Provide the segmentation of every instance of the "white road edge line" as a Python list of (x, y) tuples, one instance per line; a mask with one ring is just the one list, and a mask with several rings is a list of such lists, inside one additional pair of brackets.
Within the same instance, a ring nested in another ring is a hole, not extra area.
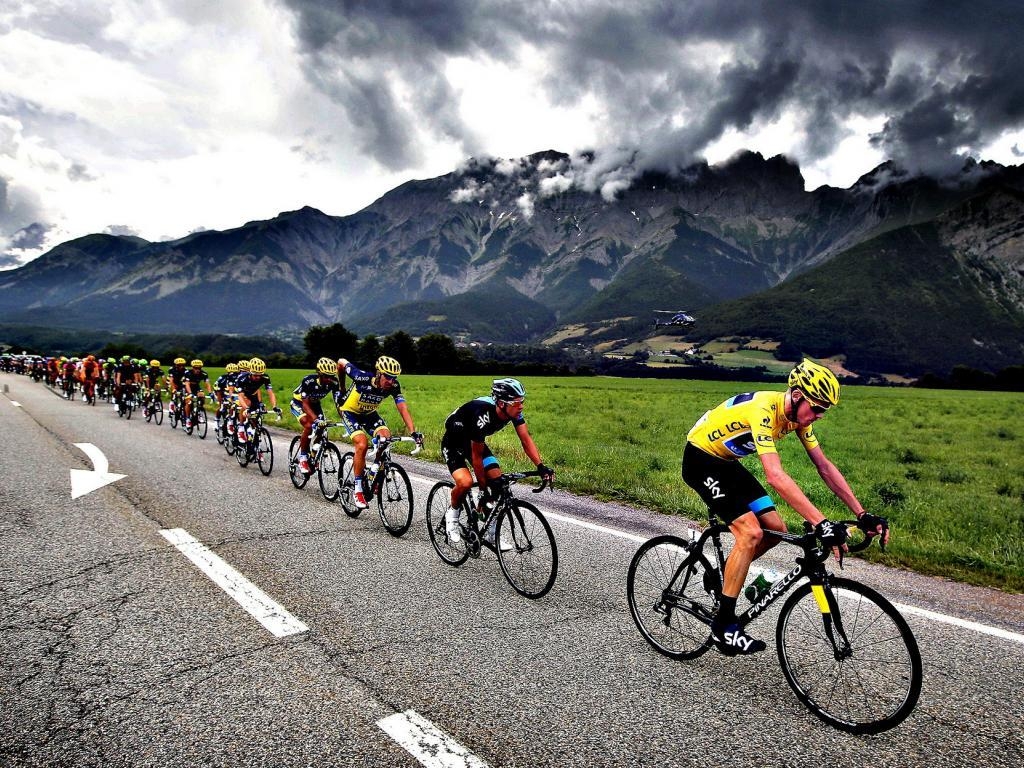
[(185, 530), (180, 528), (160, 530), (160, 534), (183, 554), (201, 571), (276, 637), (284, 637), (309, 631), (309, 627), (291, 614), (282, 606)]
[(412, 709), (383, 718), (376, 723), (379, 727), (427, 768), (487, 768), (487, 763), (474, 755), (453, 738)]
[[(941, 623), (945, 623), (980, 633), (1015, 642), (1024, 643), (1024, 635), (1010, 631), (971, 621), (904, 604), (893, 604), (902, 613), (915, 615)], [(638, 536), (555, 513), (545, 512), (546, 517), (562, 522), (639, 543), (645, 543), (648, 538)]]
[(1024, 644), (1024, 635), (959, 618), (904, 604), (895, 603), (894, 607), (902, 613), (907, 613), (920, 616), (937, 622), (949, 624), (984, 634)]

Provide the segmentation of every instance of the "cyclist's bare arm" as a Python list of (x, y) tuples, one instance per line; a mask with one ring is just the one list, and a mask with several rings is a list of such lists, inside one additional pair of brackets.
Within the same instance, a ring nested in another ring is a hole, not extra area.
[(410, 434), (415, 431), (414, 423), (407, 405), (404, 401), (400, 403), (396, 403), (396, 407), (404, 422), (409, 433)]
[(537, 466), (542, 465), (542, 459), (525, 423), (515, 425), (517, 434), (520, 440), (524, 451), (529, 459)]
[(825, 519), (824, 515), (815, 507), (802, 490), (784, 469), (778, 454), (773, 452), (758, 454), (765, 472), (767, 482), (778, 493), (780, 497), (802, 517), (810, 523), (816, 525)]
[[(859, 518), (865, 513), (863, 506), (856, 497), (842, 473), (825, 455), (820, 446), (816, 446), (807, 452), (822, 479), (834, 494)], [(886, 546), (889, 541), (889, 529), (880, 526), (874, 531), (868, 532), (868, 536), (879, 535), (885, 536), (882, 542)]]

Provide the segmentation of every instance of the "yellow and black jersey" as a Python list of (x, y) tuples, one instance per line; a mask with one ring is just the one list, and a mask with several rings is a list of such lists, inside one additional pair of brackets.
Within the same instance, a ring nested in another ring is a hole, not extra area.
[(342, 412), (365, 414), (375, 412), (386, 397), (391, 396), (396, 404), (406, 402), (399, 383), (395, 378), (392, 387), (385, 389), (380, 388), (374, 385), (375, 373), (364, 371), (349, 362), (345, 368), (345, 372), (352, 380), (350, 387), (339, 401), (339, 407)]
[(687, 435), (687, 440), (705, 452), (722, 459), (738, 459), (751, 455), (777, 452), (775, 442), (794, 430), (808, 451), (819, 444), (811, 426), (802, 427), (786, 418), (784, 410), (785, 392), (760, 391), (736, 395), (704, 414)]

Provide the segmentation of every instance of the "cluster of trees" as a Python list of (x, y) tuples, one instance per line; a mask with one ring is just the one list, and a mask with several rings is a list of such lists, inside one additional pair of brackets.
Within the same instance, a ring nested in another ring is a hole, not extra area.
[(914, 385), (918, 387), (929, 388), (1024, 392), (1024, 366), (1008, 366), (994, 374), (972, 368), (968, 366), (955, 366), (946, 378), (932, 373), (925, 374)]

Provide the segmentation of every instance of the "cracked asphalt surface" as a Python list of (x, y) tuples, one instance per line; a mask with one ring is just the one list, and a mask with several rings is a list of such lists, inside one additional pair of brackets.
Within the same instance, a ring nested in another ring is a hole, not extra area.
[[(531, 603), (512, 592), (490, 552), (456, 570), (438, 560), (423, 529), (423, 501), (444, 468), (404, 457), (417, 500), (413, 526), (400, 540), (386, 534), (372, 510), (353, 521), (321, 497), (315, 483), (297, 492), (285, 475), (286, 434), (275, 434), (276, 465), (270, 478), (236, 464), (210, 437), (204, 441), (138, 420), (120, 421), (110, 406), (69, 403), (23, 377), (0, 374), (0, 477), (0, 764), (14, 766), (419, 765), (375, 725), (383, 717), (413, 708), (492, 766), (793, 765), (815, 762), (893, 765), (1019, 766), (1024, 758), (1024, 645), (909, 615), (924, 658), (925, 683), (918, 709), (901, 727), (875, 737), (841, 734), (812, 717), (786, 686), (773, 649), (775, 608), (750, 631), (769, 642), (769, 652), (750, 659), (727, 659), (711, 652), (692, 662), (673, 662), (651, 651), (631, 624), (624, 591), (626, 569), (638, 543), (551, 519), (561, 556), (557, 583), (547, 598)], [(853, 561), (846, 570), (893, 600), (1024, 633), (1024, 599)], [(158, 535), (163, 528), (185, 528), (310, 627), (307, 633), (277, 640)], [(534, 496), (521, 491), (542, 509), (641, 536), (684, 529), (686, 521), (556, 493)], [(92, 469), (76, 442), (93, 442), (126, 479), (71, 501), (68, 469)]]

